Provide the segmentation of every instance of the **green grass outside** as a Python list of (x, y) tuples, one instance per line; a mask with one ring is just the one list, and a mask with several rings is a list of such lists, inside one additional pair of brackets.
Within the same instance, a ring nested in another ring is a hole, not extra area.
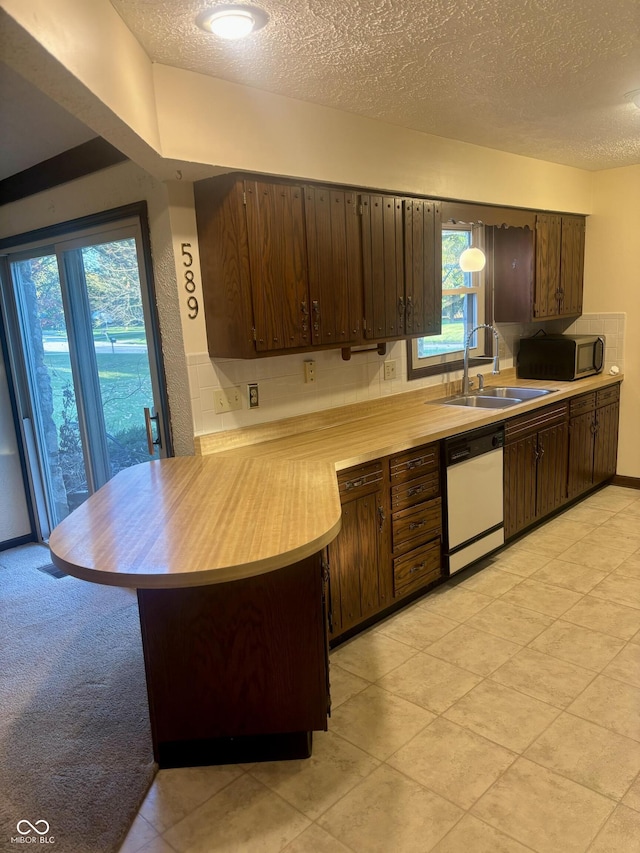
[[(143, 410), (145, 406), (153, 407), (152, 391), (148, 371), (148, 361), (146, 352), (138, 354), (112, 354), (108, 352), (96, 353), (103, 404), (103, 409), (107, 433), (114, 435), (138, 426), (142, 434), (145, 428)], [(69, 353), (45, 353), (45, 363), (48, 369), (52, 387), (54, 411), (54, 421), (58, 430), (63, 422), (63, 391), (68, 382), (73, 387)]]
[[(103, 342), (110, 342), (110, 338), (115, 338), (117, 343), (126, 344), (146, 344), (145, 330), (143, 325), (139, 327), (107, 327), (107, 330), (103, 327), (93, 329), (93, 337), (94, 341)], [(43, 332), (43, 338), (47, 341), (62, 341), (67, 340), (67, 335), (66, 331), (52, 331), (47, 330)]]
[(438, 353), (461, 350), (463, 346), (465, 331), (465, 323), (462, 320), (450, 322), (443, 322), (442, 331), (440, 335), (429, 336), (424, 338), (419, 339), (418, 348), (418, 354), (421, 359)]

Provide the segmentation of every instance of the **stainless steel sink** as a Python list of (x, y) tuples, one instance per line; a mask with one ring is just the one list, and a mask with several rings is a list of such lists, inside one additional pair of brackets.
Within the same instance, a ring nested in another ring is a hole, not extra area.
[(475, 395), (460, 396), (454, 397), (439, 401), (447, 405), (452, 405), (493, 409), (500, 409), (515, 405), (523, 401), (520, 398), (510, 397)]
[(482, 390), (481, 395), (497, 398), (515, 398), (521, 401), (533, 399), (552, 393), (552, 391), (547, 389), (539, 389), (516, 387), (487, 387)]

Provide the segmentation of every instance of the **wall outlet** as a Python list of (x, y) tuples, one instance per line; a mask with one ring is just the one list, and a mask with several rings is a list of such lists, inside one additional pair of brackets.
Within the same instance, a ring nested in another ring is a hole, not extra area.
[(218, 414), (242, 409), (241, 391), (239, 387), (232, 387), (224, 389), (218, 389), (214, 391), (214, 412)]
[(249, 409), (259, 408), (259, 398), (258, 383), (250, 383), (247, 385), (248, 397), (248, 405)]
[(390, 380), (396, 378), (396, 360), (388, 360), (384, 362), (384, 380)]
[(312, 383), (316, 381), (316, 362), (313, 360), (308, 360), (304, 362), (304, 375), (305, 383)]

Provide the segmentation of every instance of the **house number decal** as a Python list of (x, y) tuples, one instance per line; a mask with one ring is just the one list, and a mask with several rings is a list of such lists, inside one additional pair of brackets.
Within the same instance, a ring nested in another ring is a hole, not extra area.
[(189, 310), (188, 318), (193, 319), (197, 317), (199, 309), (199, 305), (197, 297), (193, 295), (196, 289), (196, 284), (194, 278), (194, 273), (192, 268), (193, 260), (192, 253), (187, 250), (192, 247), (190, 243), (181, 243), (181, 250), (183, 258), (184, 274), (184, 288), (188, 294), (187, 301), (187, 306)]

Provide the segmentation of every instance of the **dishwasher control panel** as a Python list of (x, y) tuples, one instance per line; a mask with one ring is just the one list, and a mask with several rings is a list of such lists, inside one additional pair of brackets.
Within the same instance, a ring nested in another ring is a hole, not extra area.
[(449, 467), (463, 461), (474, 458), (490, 451), (504, 446), (504, 424), (502, 423), (453, 437), (445, 441), (445, 466)]

